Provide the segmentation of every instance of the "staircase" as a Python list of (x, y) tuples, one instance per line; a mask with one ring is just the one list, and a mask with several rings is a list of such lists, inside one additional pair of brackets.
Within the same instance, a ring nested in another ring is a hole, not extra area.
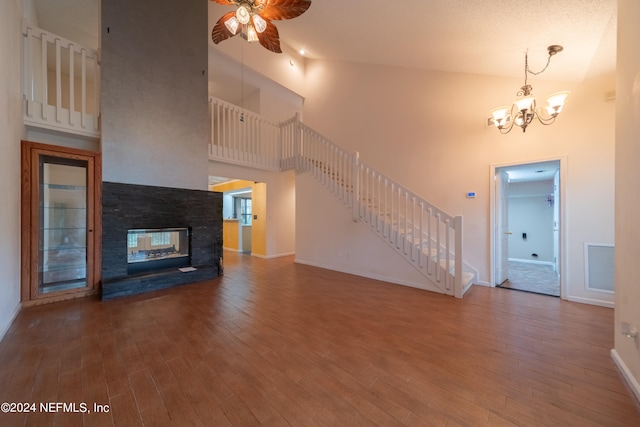
[(274, 122), (218, 99), (209, 98), (212, 128), (209, 157), (213, 160), (277, 171), (294, 169), (300, 172), (307, 172), (341, 204), (351, 212), (353, 220), (364, 224), (400, 256), (421, 273), (438, 292), (461, 298), (473, 283), (477, 282), (477, 271), (462, 260), (462, 217), (448, 214), (360, 160), (358, 153), (348, 153), (301, 122), (298, 115), (282, 123)]

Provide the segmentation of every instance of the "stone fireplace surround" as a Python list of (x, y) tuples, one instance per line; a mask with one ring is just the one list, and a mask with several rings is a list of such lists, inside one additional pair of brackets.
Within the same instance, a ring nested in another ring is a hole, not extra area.
[[(102, 296), (103, 300), (212, 279), (220, 275), (220, 260), (222, 256), (222, 193), (107, 182), (102, 182)], [(127, 274), (127, 230), (133, 229), (155, 228), (185, 227), (190, 229), (191, 241), (191, 265), (196, 270), (188, 272), (182, 272), (177, 269), (171, 269), (132, 275)]]

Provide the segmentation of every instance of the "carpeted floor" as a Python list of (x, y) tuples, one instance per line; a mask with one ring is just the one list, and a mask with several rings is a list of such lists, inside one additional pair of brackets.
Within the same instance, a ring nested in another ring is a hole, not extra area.
[(552, 266), (526, 263), (514, 261), (509, 261), (509, 278), (498, 287), (518, 290), (553, 296), (560, 296), (560, 289), (558, 277), (554, 271)]

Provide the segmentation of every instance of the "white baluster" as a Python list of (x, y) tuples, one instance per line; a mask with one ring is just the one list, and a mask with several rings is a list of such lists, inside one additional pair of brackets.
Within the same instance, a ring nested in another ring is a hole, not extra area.
[(56, 117), (55, 119), (57, 123), (61, 123), (62, 97), (62, 87), (61, 64), (61, 52), (60, 39), (56, 37), (55, 42), (55, 71), (56, 83), (55, 81), (56, 89)]
[(43, 32), (41, 32), (41, 69), (42, 89), (43, 93), (42, 102), (42, 119), (47, 120), (48, 116), (48, 81), (47, 58), (47, 43), (46, 34)]
[(74, 49), (74, 45), (71, 43), (68, 44), (69, 58), (69, 123), (72, 127), (74, 125), (75, 103), (75, 82)]

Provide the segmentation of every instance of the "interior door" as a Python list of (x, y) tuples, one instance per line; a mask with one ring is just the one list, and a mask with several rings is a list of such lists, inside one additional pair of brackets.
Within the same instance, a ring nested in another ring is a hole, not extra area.
[(497, 169), (495, 178), (496, 192), (496, 244), (496, 272), (495, 285), (501, 284), (508, 279), (509, 270), (508, 267), (508, 238), (510, 233), (508, 230), (508, 184), (509, 180), (507, 171)]
[(97, 206), (100, 180), (99, 154), (95, 153), (25, 142), (23, 146), (23, 183), (22, 206), (23, 242), (22, 265), (22, 302), (32, 302), (64, 299), (93, 293), (98, 289), (100, 258), (100, 210)]

